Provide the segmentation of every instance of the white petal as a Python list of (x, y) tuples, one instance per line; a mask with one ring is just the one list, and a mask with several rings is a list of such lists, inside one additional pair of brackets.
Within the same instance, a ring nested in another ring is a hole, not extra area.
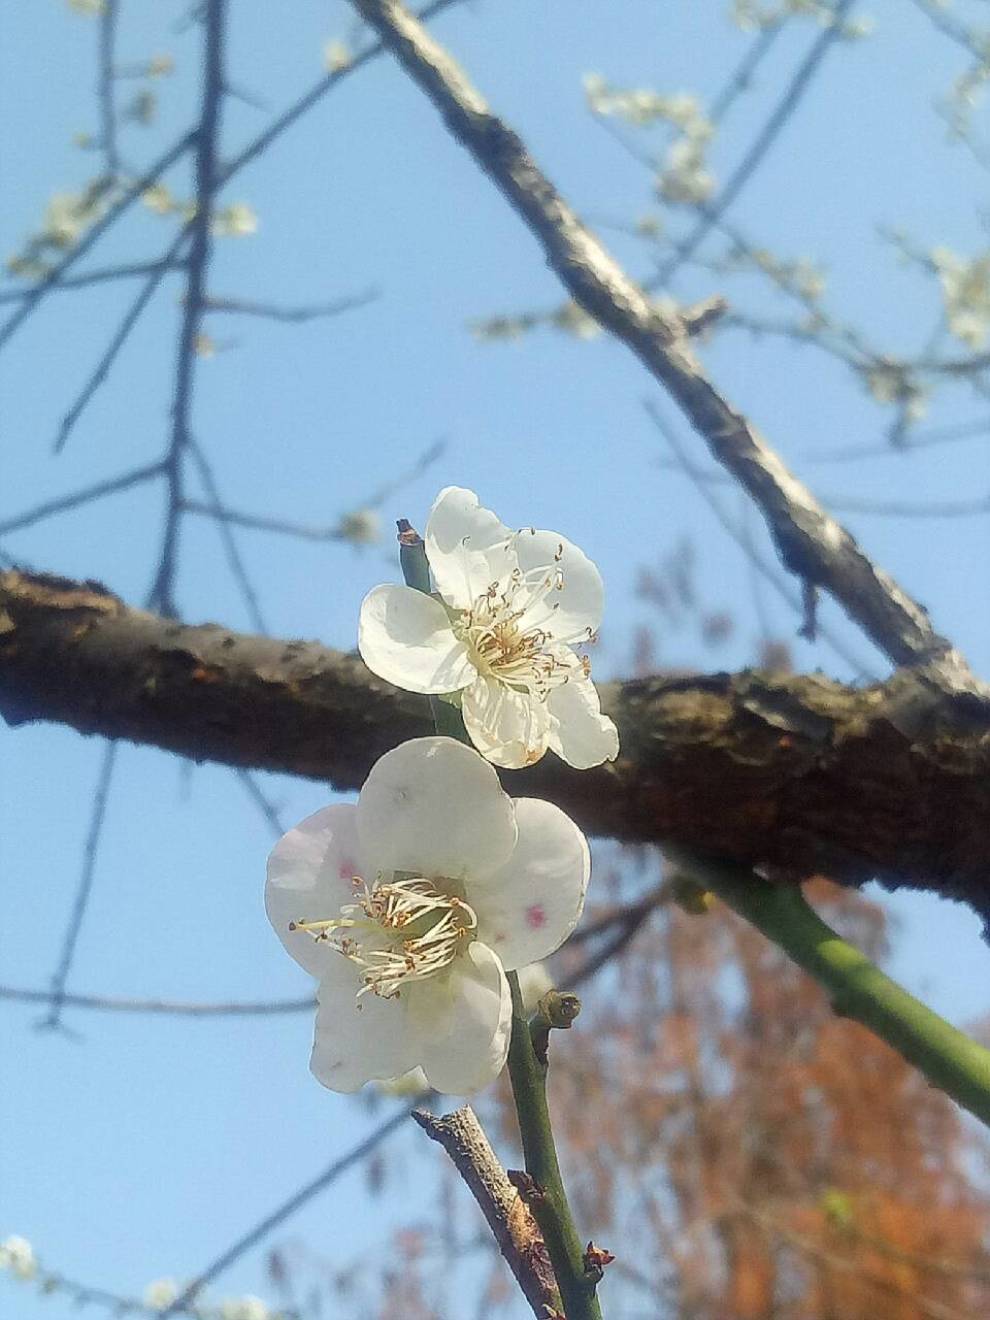
[(357, 832), (356, 807), (352, 804), (335, 804), (322, 809), (304, 820), (281, 839), (269, 856), (265, 901), (267, 914), (285, 948), (296, 961), (314, 976), (322, 976), (329, 961), (341, 957), (325, 942), (317, 942), (312, 935), (302, 931), (290, 932), (289, 925), (293, 921), (333, 919), (337, 917), (343, 904), (354, 901), (352, 878), (361, 872), (361, 855)]
[(522, 768), (532, 764), (542, 757), (549, 743), (550, 731), (549, 711), (545, 701), (517, 691), (494, 679), (479, 675), (477, 680), (463, 692), (461, 709), (465, 727), (473, 743), (489, 761), (506, 768)]
[(567, 763), (578, 769), (587, 769), (617, 758), (619, 750), (618, 732), (612, 720), (601, 714), (599, 695), (592, 680), (576, 668), (567, 682), (553, 689), (548, 698), (551, 727), (548, 744)]
[(420, 1061), (430, 1085), (442, 1093), (464, 1095), (482, 1088), (499, 1075), (506, 1061), (511, 1030), (511, 997), (502, 964), (493, 952), (477, 940), (456, 961), (448, 974), (416, 985), (410, 998), (409, 1017), (421, 1041)]
[(405, 996), (388, 1000), (370, 993), (356, 997), (361, 984), (359, 970), (338, 951), (329, 963), (318, 990), (318, 1008), (310, 1070), (324, 1086), (339, 1092), (354, 1092), (369, 1080), (389, 1081), (405, 1073), (417, 1063), (422, 1046), (414, 1027), (409, 1023)]
[(406, 690), (424, 694), (436, 694), (458, 691), (472, 681), (476, 673), (465, 645), (454, 636), (447, 613), (440, 602), (422, 592), (400, 585), (383, 585), (374, 589), (365, 597), (360, 610), (358, 647), (365, 664), (378, 676)]
[(378, 759), (359, 795), (357, 825), (363, 854), (375, 871), (416, 870), (426, 876), (461, 879), (469, 875), (485, 875), (498, 868), (509, 856), (517, 840), (512, 802), (502, 790), (494, 769), (471, 748), (450, 738), (432, 737), (407, 741)]
[(493, 949), (507, 969), (516, 969), (543, 958), (556, 950), (573, 931), (582, 913), (590, 872), (590, 855), (585, 837), (564, 811), (545, 801), (523, 798), (515, 801), (519, 838), (513, 854), (498, 872), (467, 888), (466, 899), (479, 917), (478, 938)]
[(450, 604), (459, 609), (467, 609), (495, 582), (505, 577), (517, 564), (512, 546), (513, 534), (491, 511), (481, 507), (474, 492), (458, 487), (446, 487), (436, 498), (428, 521), (425, 536), (426, 552), (437, 589)]
[(604, 586), (597, 566), (577, 547), (553, 531), (523, 531), (517, 534), (515, 545), (520, 567), (524, 574), (536, 574), (538, 569), (557, 570), (563, 579), (560, 589), (554, 589), (538, 603), (526, 611), (520, 627), (540, 627), (549, 632), (557, 642), (576, 642), (587, 639), (600, 625), (604, 603)]

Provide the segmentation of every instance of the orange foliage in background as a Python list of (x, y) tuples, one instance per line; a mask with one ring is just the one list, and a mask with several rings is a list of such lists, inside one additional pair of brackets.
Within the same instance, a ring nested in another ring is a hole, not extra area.
[[(655, 1315), (690, 1320), (944, 1320), (990, 1315), (990, 1194), (980, 1184), (988, 1151), (974, 1124), (893, 1051), (856, 1023), (836, 1018), (823, 991), (762, 936), (720, 907), (696, 917), (668, 904), (587, 992), (576, 1032), (555, 1037), (551, 1068), (555, 1125), (579, 1222), (618, 1257), (602, 1295), (609, 1316)], [(882, 909), (862, 896), (818, 881), (808, 895), (831, 923), (876, 959), (885, 953), (887, 919)], [(613, 901), (643, 892), (644, 877), (621, 865), (612, 874)]]

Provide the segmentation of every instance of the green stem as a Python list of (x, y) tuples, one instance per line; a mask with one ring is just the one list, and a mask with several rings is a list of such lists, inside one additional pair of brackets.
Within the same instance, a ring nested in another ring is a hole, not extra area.
[(586, 1273), (583, 1248), (572, 1218), (559, 1168), (546, 1096), (546, 1064), (540, 1062), (536, 1055), (522, 1002), (517, 973), (508, 972), (513, 1012), (508, 1065), (523, 1147), (526, 1170), (535, 1184), (526, 1199), (543, 1235), (560, 1291), (566, 1320), (602, 1320), (594, 1278)]
[[(526, 1199), (543, 1235), (559, 1289), (566, 1320), (603, 1320), (596, 1292), (597, 1277), (585, 1269), (584, 1251), (571, 1215), (558, 1164), (546, 1096), (547, 1063), (537, 1058), (521, 995), (516, 971), (507, 972), (512, 999), (512, 1023), (508, 1065), (527, 1171), (534, 1183)], [(429, 594), (431, 590), (430, 571), (423, 541), (405, 519), (398, 523), (401, 568), (406, 585)], [(470, 745), (459, 709), (433, 696), (431, 704), (437, 733), (457, 738)]]
[(782, 948), (790, 958), (820, 982), (830, 994), (835, 1013), (855, 1019), (879, 1036), (926, 1076), (928, 1080), (985, 1123), (990, 1126), (990, 1052), (958, 1030), (884, 974), (862, 952), (842, 938), (813, 911), (796, 885), (772, 885), (749, 869), (700, 858), (692, 869), (690, 854), (683, 853), (684, 863), (700, 882)]

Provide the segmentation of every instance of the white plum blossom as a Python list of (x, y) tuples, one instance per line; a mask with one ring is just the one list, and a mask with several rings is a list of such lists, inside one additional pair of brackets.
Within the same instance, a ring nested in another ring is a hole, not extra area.
[(468, 490), (448, 486), (436, 499), (425, 530), (425, 548), (437, 594), (433, 596), (401, 585), (381, 585), (370, 592), (361, 606), (358, 647), (366, 664), (376, 675), (409, 691), (438, 695), (457, 694), (467, 733), (486, 758), (500, 766), (519, 769), (540, 759), (549, 747), (575, 768), (589, 768), (618, 756), (618, 736), (613, 721), (602, 715), (588, 660), (572, 648), (592, 641), (601, 619), (605, 591), (597, 568), (579, 549), (553, 531), (511, 531)]
[(329, 1089), (351, 1093), (369, 1081), (392, 1081), (418, 1066), (434, 1090), (466, 1095), (493, 1080), (505, 1065), (511, 1026), (511, 998), (505, 973), (549, 955), (567, 938), (580, 918), (590, 871), (589, 851), (581, 831), (558, 807), (535, 799), (510, 799), (501, 789), (494, 769), (472, 749), (450, 738), (432, 737), (406, 741), (376, 762), (355, 804), (333, 804), (317, 812), (283, 837), (270, 856), (265, 900), (268, 916), (289, 954), (320, 982), (311, 1071)]

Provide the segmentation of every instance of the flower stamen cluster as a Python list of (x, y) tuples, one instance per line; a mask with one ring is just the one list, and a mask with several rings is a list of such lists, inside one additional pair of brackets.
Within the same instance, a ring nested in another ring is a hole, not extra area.
[[(290, 931), (307, 931), (318, 941), (328, 941), (361, 970), (361, 983), (356, 995), (358, 1000), (369, 991), (384, 999), (398, 998), (404, 985), (429, 979), (451, 965), (477, 930), (478, 918), (471, 906), (461, 897), (439, 886), (453, 887), (453, 881), (436, 882), (421, 876), (397, 876), (372, 888), (358, 876), (351, 882), (364, 890), (358, 902), (341, 907), (341, 916), (333, 919), (289, 922)], [(366, 932), (363, 940), (356, 932)]]

